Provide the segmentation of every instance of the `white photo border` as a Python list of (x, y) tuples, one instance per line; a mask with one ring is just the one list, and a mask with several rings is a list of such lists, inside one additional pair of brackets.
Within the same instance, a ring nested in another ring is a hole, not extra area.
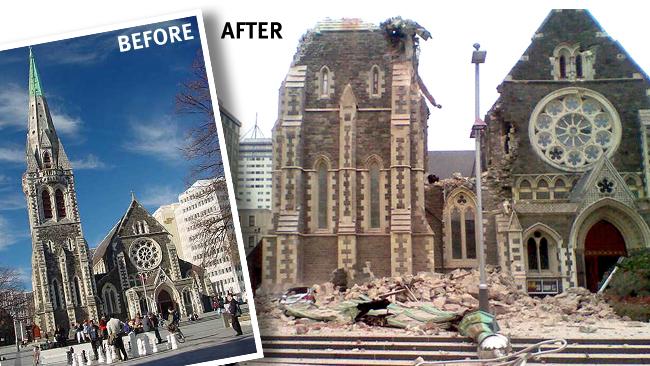
[[(170, 13), (166, 15), (151, 17), (92, 28), (83, 30), (68, 32), (62, 34), (37, 37), (32, 39), (7, 43), (0, 45), (0, 52), (22, 47), (59, 41), (140, 26), (186, 18), (195, 17), (198, 25), (206, 71), (210, 88), (214, 117), (220, 116), (219, 106), (210, 56), (203, 18), (203, 13), (200, 8), (186, 11)], [(256, 348), (256, 352), (245, 355), (237, 356), (194, 364), (198, 366), (213, 366), (254, 360), (264, 357), (250, 280), (239, 219), (232, 177), (226, 148), (221, 148), (221, 155), (227, 186), (235, 231), (244, 280)], [(220, 145), (225, 146), (225, 137), (220, 118), (215, 118)]]

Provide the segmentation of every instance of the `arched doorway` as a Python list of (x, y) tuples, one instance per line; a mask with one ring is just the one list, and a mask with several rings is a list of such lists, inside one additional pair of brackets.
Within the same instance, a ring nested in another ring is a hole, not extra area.
[(165, 316), (167, 315), (170, 308), (174, 308), (174, 302), (170, 294), (167, 290), (163, 289), (158, 293), (157, 298), (157, 303), (158, 311)]
[(619, 230), (611, 223), (605, 220), (601, 220), (594, 224), (587, 233), (585, 240), (585, 249), (584, 251), (585, 265), (586, 287), (591, 291), (595, 293), (598, 289), (598, 285), (602, 280), (606, 272), (612, 268), (616, 263), (619, 257), (627, 255), (626, 246), (623, 236)]

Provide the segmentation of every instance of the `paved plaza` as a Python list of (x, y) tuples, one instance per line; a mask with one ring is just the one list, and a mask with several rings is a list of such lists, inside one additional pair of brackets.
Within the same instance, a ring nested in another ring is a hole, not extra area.
[[(179, 348), (175, 350), (167, 350), (166, 344), (162, 344), (158, 353), (129, 360), (125, 362), (118, 362), (122, 365), (148, 365), (154, 363), (158, 366), (175, 365), (184, 365), (215, 360), (238, 356), (257, 352), (250, 321), (241, 321), (244, 336), (235, 337), (233, 329), (225, 327), (222, 318), (211, 318), (194, 323), (188, 322), (181, 323), (181, 329), (187, 340), (183, 343), (179, 343)], [(26, 366), (33, 365), (32, 346), (27, 346), (18, 354), (14, 345), (0, 348), (0, 354), (4, 359), (0, 364), (2, 366)], [(64, 365), (66, 362), (48, 363), (41, 354), (44, 364), (51, 365)], [(164, 339), (168, 334), (166, 330), (162, 330), (161, 335)], [(94, 360), (93, 365), (99, 364)], [(74, 343), (69, 344), (74, 347)]]

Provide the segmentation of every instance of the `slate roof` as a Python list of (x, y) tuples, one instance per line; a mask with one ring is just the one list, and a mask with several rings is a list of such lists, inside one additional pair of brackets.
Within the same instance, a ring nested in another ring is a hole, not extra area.
[(462, 150), (458, 151), (428, 151), (427, 174), (433, 174), (437, 176), (441, 179), (451, 178), (454, 173), (459, 173), (464, 177), (470, 177), (474, 175), (474, 156), (475, 152), (472, 150)]

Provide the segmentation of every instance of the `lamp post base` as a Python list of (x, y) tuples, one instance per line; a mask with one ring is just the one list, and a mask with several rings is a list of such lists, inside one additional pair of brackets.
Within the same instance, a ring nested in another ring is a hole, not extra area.
[(488, 289), (486, 284), (480, 284), (479, 287), (479, 308), (481, 311), (490, 312), (489, 310)]

